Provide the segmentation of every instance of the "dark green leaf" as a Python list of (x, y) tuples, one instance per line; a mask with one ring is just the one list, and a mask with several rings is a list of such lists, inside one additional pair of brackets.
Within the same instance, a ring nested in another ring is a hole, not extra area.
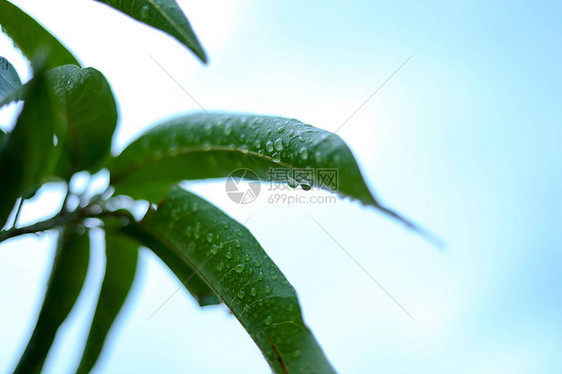
[(63, 65), (70, 64), (80, 65), (74, 56), (51, 34), (31, 17), (14, 5), (5, 0), (0, 0), (0, 24), (3, 30), (14, 42), (28, 59), (35, 58), (37, 53), (41, 51), (48, 51), (48, 56), (45, 62), (45, 67), (48, 69)]
[[(112, 181), (117, 193), (129, 195), (135, 198), (158, 202), (169, 186), (181, 180), (191, 179), (224, 178), (236, 169), (245, 168), (253, 170), (261, 180), (269, 180), (270, 168), (293, 171), (294, 180), (284, 179), (289, 173), (277, 173), (276, 182), (300, 184), (306, 189), (311, 185), (325, 189), (375, 207), (413, 228), (418, 228), (391, 210), (381, 205), (368, 189), (353, 155), (345, 143), (336, 135), (292, 119), (262, 116), (235, 114), (199, 113), (181, 117), (162, 124), (152, 129), (131, 144), (116, 158), (111, 170)], [(318, 178), (322, 170), (337, 170), (337, 177), (334, 183)]]
[(24, 107), (17, 120), (14, 130), (5, 137), (3, 146), (0, 150), (0, 173), (2, 180), (0, 187), (0, 225), (4, 225), (18, 197), (25, 196), (36, 189), (50, 172), (56, 160), (55, 148), (53, 142), (54, 130), (58, 122), (56, 105), (43, 73), (37, 71), (36, 76), (28, 90)]
[(82, 358), (77, 373), (89, 373), (94, 366), (102, 350), (106, 337), (126, 298), (133, 283), (136, 270), (138, 254), (138, 245), (128, 237), (110, 230), (106, 230), (105, 238), (106, 242), (106, 264), (105, 273), (89, 335), (87, 340)]
[[(57, 110), (62, 123), (55, 131), (58, 139), (58, 147), (61, 152), (58, 162), (55, 168), (55, 175), (64, 179), (68, 180), (75, 171), (86, 170), (93, 172), (98, 171), (110, 154), (111, 143), (113, 134), (117, 125), (118, 115), (115, 99), (109, 84), (101, 72), (91, 67), (83, 69), (74, 65), (66, 65), (47, 71), (47, 79), (52, 88), (58, 103)], [(0, 107), (14, 101), (23, 100), (32, 81), (14, 91), (0, 102)]]
[(79, 233), (70, 228), (64, 228), (60, 234), (55, 259), (44, 299), (34, 331), (14, 373), (19, 374), (39, 373), (40, 372), (59, 327), (64, 321), (72, 309), (82, 288), (87, 271), (89, 259), (89, 237), (87, 233)]
[(132, 223), (121, 228), (121, 231), (137, 241), (151, 250), (166, 264), (179, 280), (196, 300), (200, 306), (215, 305), (221, 303), (215, 292), (210, 288), (194, 269), (189, 261), (187, 261), (180, 251), (164, 237), (154, 230), (146, 226)]
[(264, 355), (274, 372), (279, 373), (330, 373), (334, 372), (314, 337), (303, 321), (298, 300), (294, 289), (251, 234), (244, 226), (230, 218), (208, 202), (178, 187), (173, 187), (157, 210), (150, 210), (139, 225), (149, 228), (167, 240), (217, 293), (238, 319), (251, 336)]
[(162, 31), (174, 37), (194, 53), (206, 64), (207, 58), (203, 49), (194, 33), (188, 20), (175, 0), (95, 0), (106, 4), (139, 21)]
[(12, 65), (6, 58), (0, 57), (0, 103), (7, 96), (19, 88), (22, 84), (17, 72)]
[(114, 97), (110, 87), (102, 73), (92, 68), (86, 68), (82, 69), (73, 65), (67, 65), (49, 71), (47, 76), (54, 89), (55, 94), (60, 103), (61, 116), (66, 124), (58, 134), (61, 153), (55, 174), (67, 180), (76, 171), (85, 170), (96, 172), (109, 154), (110, 150), (112, 137), (117, 123), (117, 109)]

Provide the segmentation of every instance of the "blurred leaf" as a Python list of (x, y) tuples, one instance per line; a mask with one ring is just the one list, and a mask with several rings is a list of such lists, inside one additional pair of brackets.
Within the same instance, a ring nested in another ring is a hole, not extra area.
[(117, 0), (95, 0), (104, 3), (137, 20), (162, 31), (172, 36), (188, 48), (205, 63), (207, 62), (207, 57), (195, 34), (194, 33), (188, 20), (175, 0), (131, 0), (127, 1)]
[(21, 81), (16, 71), (12, 65), (6, 58), (0, 57), (0, 102), (14, 91), (21, 87)]
[(173, 187), (157, 210), (150, 210), (139, 225), (149, 228), (167, 240), (217, 293), (248, 332), (261, 350), (274, 372), (279, 373), (329, 373), (334, 372), (314, 337), (303, 321), (298, 300), (294, 289), (246, 228), (203, 199), (178, 187)]
[(199, 275), (176, 247), (169, 242), (165, 237), (163, 237), (156, 231), (147, 226), (136, 224), (132, 219), (130, 224), (122, 227), (121, 231), (138, 241), (142, 245), (147, 247), (159, 257), (170, 269), (175, 274), (178, 279), (196, 300), (200, 306), (215, 305), (221, 302), (216, 294)]
[[(118, 115), (115, 99), (110, 86), (102, 73), (95, 69), (90, 67), (83, 69), (74, 65), (66, 65), (47, 71), (47, 79), (52, 88), (58, 103), (57, 110), (62, 125), (55, 129), (58, 140), (58, 147), (61, 151), (55, 170), (55, 175), (67, 180), (77, 171), (87, 170), (93, 173), (98, 171), (110, 154), (111, 143), (113, 134), (117, 125)], [(13, 101), (24, 100), (26, 94), (33, 79), (0, 101), (0, 107)]]
[(133, 283), (136, 270), (138, 255), (138, 245), (126, 236), (107, 229), (105, 234), (106, 246), (106, 258), (105, 275), (101, 288), (94, 316), (83, 354), (77, 373), (89, 373), (94, 366), (103, 348), (106, 337), (126, 298)]
[(89, 259), (89, 237), (87, 233), (79, 233), (68, 227), (61, 230), (54, 262), (44, 299), (35, 328), (28, 344), (14, 372), (15, 374), (24, 373), (37, 373), (41, 372), (42, 367), (59, 328), (73, 308), (82, 287), (87, 271)]
[[(157, 203), (170, 185), (181, 180), (216, 178), (225, 178), (236, 169), (243, 168), (251, 169), (262, 180), (270, 180), (270, 168), (295, 172), (291, 180), (287, 178), (288, 173), (279, 173), (272, 179), (281, 183), (288, 183), (294, 186), (300, 184), (307, 189), (312, 185), (359, 201), (372, 206), (413, 228), (419, 230), (416, 226), (393, 211), (381, 205), (368, 189), (353, 155), (345, 143), (336, 135), (292, 119), (241, 114), (199, 113), (171, 120), (153, 128), (132, 143), (115, 159), (111, 169), (111, 182), (117, 193)], [(333, 180), (319, 178), (319, 172), (333, 176), (335, 170), (338, 174)], [(247, 178), (252, 173), (246, 173)]]
[(14, 42), (28, 59), (34, 58), (39, 51), (44, 51), (48, 52), (48, 56), (45, 62), (45, 68), (49, 69), (68, 64), (80, 65), (74, 56), (50, 33), (31, 17), (14, 5), (5, 0), (0, 0), (0, 24), (3, 30)]
[(74, 172), (82, 170), (93, 172), (98, 171), (103, 162), (109, 155), (112, 137), (116, 127), (118, 114), (114, 97), (110, 87), (103, 74), (93, 68), (86, 68), (82, 69), (73, 65), (67, 65), (49, 71), (47, 76), (54, 89), (55, 94), (60, 103), (61, 116), (64, 120), (65, 124), (62, 131), (58, 133), (61, 150), (61, 156), (55, 171), (56, 175), (68, 180)]
[(4, 225), (18, 197), (26, 196), (37, 188), (49, 174), (56, 160), (55, 148), (53, 142), (54, 131), (58, 121), (56, 105), (43, 73), (39, 71), (28, 90), (25, 103), (16, 123), (14, 130), (5, 137), (3, 146), (0, 150), (0, 174), (5, 182), (0, 184), (0, 226)]

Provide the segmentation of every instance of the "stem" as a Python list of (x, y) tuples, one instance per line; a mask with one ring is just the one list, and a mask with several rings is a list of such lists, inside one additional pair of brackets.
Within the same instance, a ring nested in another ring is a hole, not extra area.
[(57, 227), (86, 218), (98, 218), (110, 216), (119, 217), (125, 217), (130, 219), (133, 217), (124, 212), (114, 211), (108, 211), (94, 212), (90, 211), (91, 206), (89, 204), (88, 206), (71, 212), (62, 212), (49, 219), (27, 226), (19, 228), (13, 228), (8, 230), (0, 231), (0, 243), (8, 239), (27, 234), (50, 230)]
[(14, 229), (16, 227), (19, 216), (21, 212), (22, 207), (24, 202), (24, 198), (22, 197), (21, 196), (19, 203), (16, 213), (14, 217), (13, 226), (12, 224), (12, 229)]

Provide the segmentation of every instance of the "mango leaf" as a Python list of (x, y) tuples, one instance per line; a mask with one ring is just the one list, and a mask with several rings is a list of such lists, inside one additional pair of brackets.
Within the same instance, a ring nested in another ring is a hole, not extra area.
[[(353, 155), (345, 143), (335, 134), (303, 123), (294, 119), (251, 115), (220, 113), (198, 113), (173, 119), (151, 129), (127, 147), (114, 161), (111, 167), (111, 183), (119, 194), (129, 195), (135, 198), (158, 202), (169, 186), (181, 180), (216, 178), (225, 178), (238, 168), (251, 169), (260, 180), (270, 180), (295, 186), (301, 185), (305, 189), (315, 186), (354, 199), (376, 208), (416, 230), (420, 230), (417, 226), (380, 203), (368, 189)], [(284, 172), (271, 173), (270, 169)], [(253, 173), (245, 173), (247, 178)]]
[(52, 169), (56, 160), (56, 154), (53, 142), (54, 130), (58, 125), (56, 104), (43, 72), (39, 71), (28, 90), (25, 104), (17, 120), (14, 130), (7, 135), (3, 141), (3, 145), (0, 151), (0, 171), (3, 181), (0, 185), (0, 226), (5, 224), (17, 198), (27, 195), (35, 190), (43, 181)]
[(205, 63), (207, 62), (207, 57), (202, 47), (192, 29), (188, 20), (177, 3), (173, 0), (95, 0), (104, 3), (125, 14), (139, 21), (162, 31), (173, 37), (183, 44)]
[(28, 59), (33, 59), (39, 51), (44, 51), (49, 52), (45, 62), (45, 68), (49, 69), (68, 64), (80, 65), (74, 56), (51, 34), (31, 17), (14, 5), (5, 0), (0, 0), (0, 24), (3, 30), (14, 42)]
[(89, 373), (94, 366), (103, 348), (106, 337), (125, 300), (133, 283), (136, 271), (138, 255), (138, 245), (128, 237), (110, 230), (106, 230), (105, 238), (106, 242), (106, 258), (105, 275), (102, 284), (95, 312), (81, 361), (76, 373)]
[(246, 228), (203, 199), (178, 187), (173, 187), (156, 210), (150, 210), (138, 225), (146, 227), (164, 237), (217, 293), (248, 332), (262, 352), (274, 372), (279, 373), (330, 373), (334, 372), (314, 337), (303, 321), (299, 304), (295, 290)]
[(4, 57), (0, 57), (0, 101), (2, 101), (5, 97), (9, 95), (14, 91), (21, 87), (21, 81), (17, 72), (10, 62), (6, 59)]
[(49, 71), (47, 76), (54, 89), (55, 94), (60, 103), (61, 116), (64, 120), (64, 125), (61, 131), (57, 133), (61, 150), (61, 156), (54, 172), (58, 176), (68, 180), (75, 171), (86, 170), (93, 172), (98, 171), (103, 162), (109, 155), (112, 137), (117, 124), (117, 108), (113, 94), (109, 85), (102, 73), (93, 68), (86, 68), (82, 69), (73, 65), (67, 65)]
[(183, 285), (196, 300), (200, 306), (215, 305), (221, 302), (216, 294), (199, 275), (195, 270), (190, 262), (186, 260), (182, 253), (164, 237), (157, 232), (149, 227), (143, 225), (135, 224), (134, 218), (130, 217), (130, 224), (121, 227), (120, 231), (134, 239), (140, 244), (148, 248), (160, 258), (176, 276)]
[(66, 227), (60, 231), (56, 254), (45, 296), (34, 331), (28, 344), (14, 372), (15, 374), (40, 373), (42, 367), (59, 328), (72, 309), (78, 297), (86, 276), (89, 259), (89, 237), (87, 233), (79, 233), (72, 228)]
[[(58, 148), (61, 153), (54, 174), (68, 181), (74, 172), (85, 170), (92, 172), (97, 172), (110, 155), (112, 137), (117, 124), (118, 114), (115, 99), (110, 86), (102, 73), (91, 67), (83, 68), (73, 65), (66, 65), (47, 71), (47, 79), (52, 88), (58, 103), (58, 114), (62, 123), (54, 130), (58, 140)], [(0, 100), (0, 107), (8, 103), (24, 99), (33, 79), (27, 83)]]

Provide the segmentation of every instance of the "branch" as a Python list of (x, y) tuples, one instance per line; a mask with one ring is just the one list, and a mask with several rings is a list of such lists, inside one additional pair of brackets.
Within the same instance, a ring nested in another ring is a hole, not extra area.
[(40, 232), (50, 230), (68, 223), (78, 221), (85, 218), (99, 218), (108, 216), (121, 217), (125, 217), (129, 219), (134, 219), (131, 215), (121, 211), (91, 211), (92, 205), (70, 212), (62, 211), (53, 217), (43, 221), (41, 221), (31, 225), (19, 228), (14, 228), (7, 230), (0, 231), (0, 243), (8, 239), (27, 234)]

